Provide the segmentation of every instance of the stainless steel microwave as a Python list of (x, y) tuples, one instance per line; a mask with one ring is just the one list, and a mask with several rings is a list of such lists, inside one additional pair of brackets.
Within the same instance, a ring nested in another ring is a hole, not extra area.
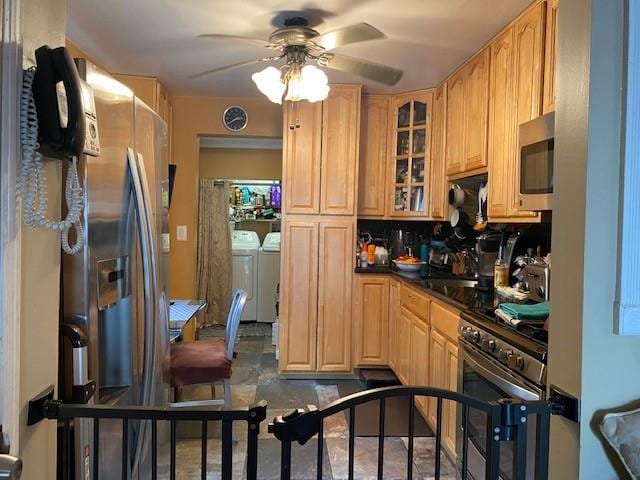
[(520, 125), (519, 130), (519, 149), (520, 155), (519, 174), (519, 209), (527, 211), (552, 210), (554, 161), (554, 113), (552, 112)]

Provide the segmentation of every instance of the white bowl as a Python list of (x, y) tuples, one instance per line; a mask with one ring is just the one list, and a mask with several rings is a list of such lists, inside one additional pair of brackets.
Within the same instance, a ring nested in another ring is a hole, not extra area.
[(392, 261), (400, 271), (412, 272), (416, 272), (420, 270), (427, 262), (423, 261), (419, 262), (411, 262), (411, 263), (394, 260)]

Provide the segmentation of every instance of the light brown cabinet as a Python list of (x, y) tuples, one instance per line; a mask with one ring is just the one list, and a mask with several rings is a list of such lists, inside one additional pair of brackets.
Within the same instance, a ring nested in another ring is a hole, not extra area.
[(328, 98), (322, 104), (322, 143), (321, 166), (320, 213), (324, 215), (354, 215), (356, 206), (356, 191), (358, 168), (360, 105), (361, 87), (357, 85), (332, 85)]
[(332, 85), (328, 98), (324, 102), (312, 103), (304, 101), (286, 103), (284, 111), (283, 146), (284, 214), (291, 214), (355, 215), (358, 167), (358, 139), (360, 112), (360, 95), (361, 87), (356, 85)]
[(445, 153), (446, 171), (447, 176), (455, 175), (461, 173), (464, 168), (464, 118), (465, 114), (464, 109), (464, 94), (465, 72), (462, 70), (456, 73), (447, 80), (447, 103), (445, 129), (446, 131)]
[(396, 341), (396, 353), (397, 357), (395, 373), (403, 384), (410, 384), (410, 343), (411, 321), (412, 316), (411, 312), (401, 305), (398, 320), (398, 325)]
[(388, 351), (389, 366), (395, 371), (397, 368), (397, 359), (398, 351), (397, 347), (398, 337), (398, 329), (400, 309), (399, 292), (399, 281), (393, 278), (391, 278), (389, 282), (389, 307), (388, 312), (389, 322), (388, 338), (389, 342)]
[(433, 90), (426, 90), (410, 94), (393, 97), (390, 102), (389, 129), (391, 137), (389, 141), (390, 159), (388, 176), (390, 180), (388, 192), (389, 215), (393, 217), (400, 217), (423, 218), (428, 215), (429, 209), (428, 201), (429, 197), (431, 156), (432, 101), (433, 95)]
[[(429, 385), (428, 372), (428, 367), (429, 327), (428, 322), (410, 313), (411, 322), (410, 327), (410, 340), (409, 383), (412, 385), (425, 386)], [(416, 397), (416, 404), (418, 408), (425, 417), (427, 414), (427, 397)]]
[[(444, 380), (444, 389), (452, 391), (458, 391), (458, 349), (457, 344), (451, 341), (446, 341), (445, 346), (445, 365), (444, 369), (446, 378)], [(457, 402), (449, 401), (443, 401), (445, 423), (444, 428), (443, 443), (446, 449), (455, 457), (456, 444)]]
[(434, 93), (433, 108), (432, 135), (432, 151), (430, 185), (430, 218), (435, 219), (443, 219), (448, 217), (446, 190), (445, 159), (445, 130), (447, 99), (447, 87), (445, 82), (435, 89)]
[[(444, 388), (445, 383), (444, 379), (445, 371), (445, 356), (446, 342), (445, 337), (436, 330), (432, 328), (430, 332), (429, 345), (429, 358), (428, 381), (428, 385), (435, 388)], [(434, 398), (428, 398), (428, 413), (427, 420), (430, 426), (435, 430), (437, 423), (437, 400)]]
[(467, 172), (482, 168), (487, 166), (487, 130), (489, 83), (489, 50), (485, 49), (466, 64), (464, 68), (465, 75), (464, 84), (464, 166), (463, 171)]
[(286, 102), (284, 110), (283, 152), (283, 184), (284, 214), (310, 214), (319, 213), (320, 205), (320, 180), (321, 158), (322, 124), (322, 103), (299, 102)]
[[(457, 333), (459, 321), (459, 311), (452, 307), (433, 302), (431, 302), (431, 311), (429, 381), (430, 386), (447, 390), (457, 391), (458, 366)], [(444, 447), (449, 451), (450, 455), (455, 456), (457, 403), (456, 402), (445, 400), (442, 405), (442, 439)], [(437, 404), (436, 400), (431, 399), (428, 408), (428, 422), (434, 429), (437, 421)]]
[(387, 169), (386, 169), (389, 106), (389, 97), (385, 95), (362, 95), (361, 116), (358, 203), (358, 216), (385, 217), (386, 180)]
[(317, 331), (318, 343), (317, 370), (322, 371), (338, 371), (343, 372), (351, 370), (352, 281), (353, 273), (353, 263), (354, 227), (352, 221), (331, 220), (320, 222), (319, 227), (318, 307), (318, 327)]
[(517, 159), (514, 155), (514, 89), (513, 85), (514, 63), (514, 33), (512, 27), (496, 39), (490, 46), (490, 83), (488, 155), (491, 160), (489, 164), (489, 174), (488, 217), (508, 217), (511, 206), (511, 183), (513, 179), (512, 170)]
[(288, 371), (312, 371), (316, 369), (318, 278), (318, 238), (319, 226), (317, 222), (301, 221), (288, 221), (283, 224), (281, 271), (280, 338), (280, 369)]
[(544, 79), (543, 100), (543, 113), (549, 113), (555, 111), (556, 95), (556, 68), (557, 26), (559, 6), (559, 0), (547, 0), (546, 15), (545, 55)]
[(390, 293), (390, 278), (385, 275), (375, 275), (361, 274), (355, 276), (354, 285), (354, 343), (355, 357), (354, 366), (379, 365), (386, 365), (390, 360), (389, 351), (392, 342), (389, 336), (391, 330), (389, 325), (391, 316), (390, 305), (392, 301)]
[(329, 219), (288, 219), (283, 223), (281, 285), (280, 339), (280, 370), (293, 372), (330, 371), (346, 372), (351, 370), (352, 281), (353, 271), (352, 257), (354, 240), (354, 226), (351, 220)]

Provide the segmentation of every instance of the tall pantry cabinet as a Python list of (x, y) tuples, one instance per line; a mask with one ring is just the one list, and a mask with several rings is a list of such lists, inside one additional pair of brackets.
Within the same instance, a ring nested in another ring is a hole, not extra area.
[(312, 104), (305, 101), (286, 104), (284, 111), (283, 154), (283, 211), (281, 256), (279, 370), (285, 372), (347, 372), (351, 370), (352, 281), (353, 277), (358, 169), (361, 87), (354, 85), (332, 85), (328, 98), (324, 102)]

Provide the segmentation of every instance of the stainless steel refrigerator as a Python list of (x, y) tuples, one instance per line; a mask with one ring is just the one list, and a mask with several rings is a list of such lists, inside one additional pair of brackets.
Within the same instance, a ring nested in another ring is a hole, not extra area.
[[(168, 136), (166, 124), (125, 86), (89, 62), (77, 60), (80, 75), (94, 92), (100, 152), (98, 157), (84, 156), (79, 161), (79, 175), (85, 191), (84, 232), (86, 242), (82, 252), (72, 256), (64, 255), (62, 262), (61, 323), (75, 325), (87, 339), (87, 357), (74, 359), (70, 343), (61, 336), (60, 363), (60, 396), (68, 401), (73, 383), (83, 376), (96, 383), (95, 393), (89, 402), (117, 406), (133, 405), (165, 406), (169, 399), (168, 373), (169, 363), (167, 277), (168, 265)], [(124, 436), (121, 421), (101, 420), (99, 429), (100, 479), (119, 478)], [(150, 474), (150, 425), (131, 421), (127, 433), (129, 445), (127, 456), (131, 478), (148, 478)], [(93, 478), (93, 426), (88, 420), (77, 420), (74, 426), (75, 446), (75, 477), (82, 480)], [(159, 425), (159, 478), (167, 477), (168, 434), (165, 426)]]

